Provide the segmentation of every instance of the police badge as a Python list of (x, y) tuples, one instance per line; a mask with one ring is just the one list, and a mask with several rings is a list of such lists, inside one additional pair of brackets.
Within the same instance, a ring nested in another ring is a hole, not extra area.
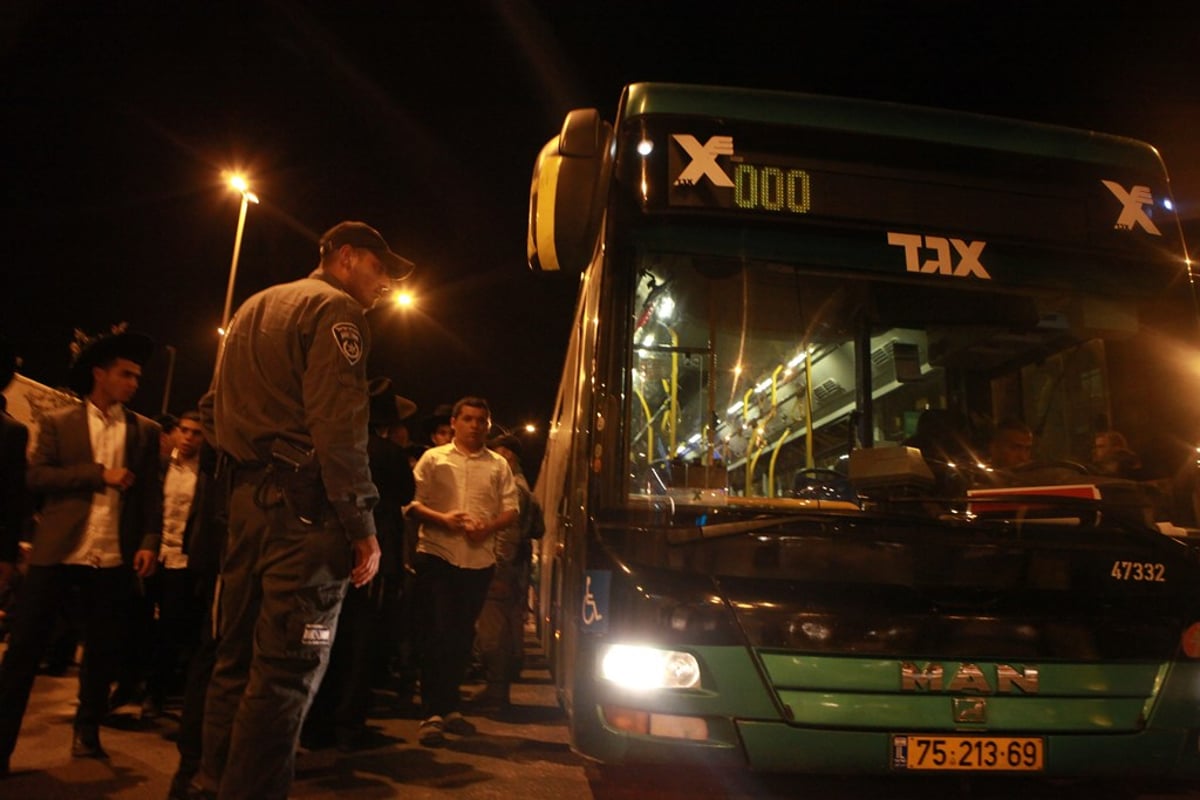
[(361, 359), (363, 355), (363, 341), (358, 327), (352, 323), (342, 322), (332, 326), (331, 330), (338, 347), (351, 366), (356, 365)]

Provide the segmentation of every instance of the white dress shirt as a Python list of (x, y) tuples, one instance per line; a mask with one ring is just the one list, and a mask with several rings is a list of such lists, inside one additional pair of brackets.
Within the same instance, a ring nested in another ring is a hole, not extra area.
[[(508, 463), (502, 456), (485, 448), (472, 453), (460, 449), (452, 442), (426, 450), (414, 468), (416, 487), (415, 501), (433, 510), (445, 513), (467, 512), (475, 521), (488, 523), (507, 510), (518, 511), (518, 490)], [(460, 568), (479, 569), (490, 567), (495, 563), (494, 536), (490, 536), (482, 542), (472, 542), (462, 533), (423, 520), (420, 526), (417, 552), (435, 555)]]
[[(64, 559), (62, 563), (101, 567), (115, 567), (123, 564), (119, 539), (119, 524), (122, 494), (114, 487), (107, 485), (93, 495), (84, 534), (78, 547)], [(125, 410), (121, 404), (113, 404), (106, 414), (89, 400), (85, 401), (89, 436), (94, 460), (108, 469), (118, 469), (125, 466), (126, 427)]]
[(164, 477), (163, 530), (159, 559), (166, 569), (180, 569), (188, 567), (188, 557), (183, 551), (183, 538), (195, 493), (198, 476), (199, 458), (185, 459), (179, 455), (179, 450), (174, 449)]

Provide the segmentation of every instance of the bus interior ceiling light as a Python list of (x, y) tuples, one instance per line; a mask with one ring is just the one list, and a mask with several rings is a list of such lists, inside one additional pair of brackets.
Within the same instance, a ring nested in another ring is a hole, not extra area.
[(656, 315), (659, 320), (664, 321), (670, 320), (673, 316), (675, 308), (674, 300), (668, 295), (664, 295), (661, 300), (656, 310)]
[(633, 690), (680, 689), (696, 688), (700, 686), (700, 672), (697, 660), (689, 653), (643, 646), (623, 645), (611, 645), (604, 654), (601, 664), (601, 674), (603, 678), (624, 688)]

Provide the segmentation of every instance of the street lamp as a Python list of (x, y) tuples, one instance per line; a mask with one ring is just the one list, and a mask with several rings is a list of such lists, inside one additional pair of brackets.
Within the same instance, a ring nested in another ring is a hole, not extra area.
[(397, 289), (393, 294), (393, 302), (396, 307), (403, 309), (409, 309), (414, 307), (416, 302), (415, 294), (408, 290), (401, 290)]
[(220, 329), (222, 336), (227, 332), (230, 317), (232, 300), (238, 262), (247, 210), (249, 202), (259, 203), (257, 196), (250, 191), (246, 179), (240, 174), (229, 175), (228, 182), (230, 187), (241, 194), (241, 202), (229, 276), (227, 291)]

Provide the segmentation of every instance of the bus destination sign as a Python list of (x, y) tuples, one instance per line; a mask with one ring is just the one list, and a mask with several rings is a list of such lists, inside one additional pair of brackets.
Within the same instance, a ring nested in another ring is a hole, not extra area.
[(777, 157), (761, 160), (747, 157), (735, 151), (734, 136), (714, 135), (702, 142), (694, 134), (671, 134), (669, 162), (669, 205), (727, 209), (795, 215), (809, 214), (812, 200), (812, 176), (811, 171)]

